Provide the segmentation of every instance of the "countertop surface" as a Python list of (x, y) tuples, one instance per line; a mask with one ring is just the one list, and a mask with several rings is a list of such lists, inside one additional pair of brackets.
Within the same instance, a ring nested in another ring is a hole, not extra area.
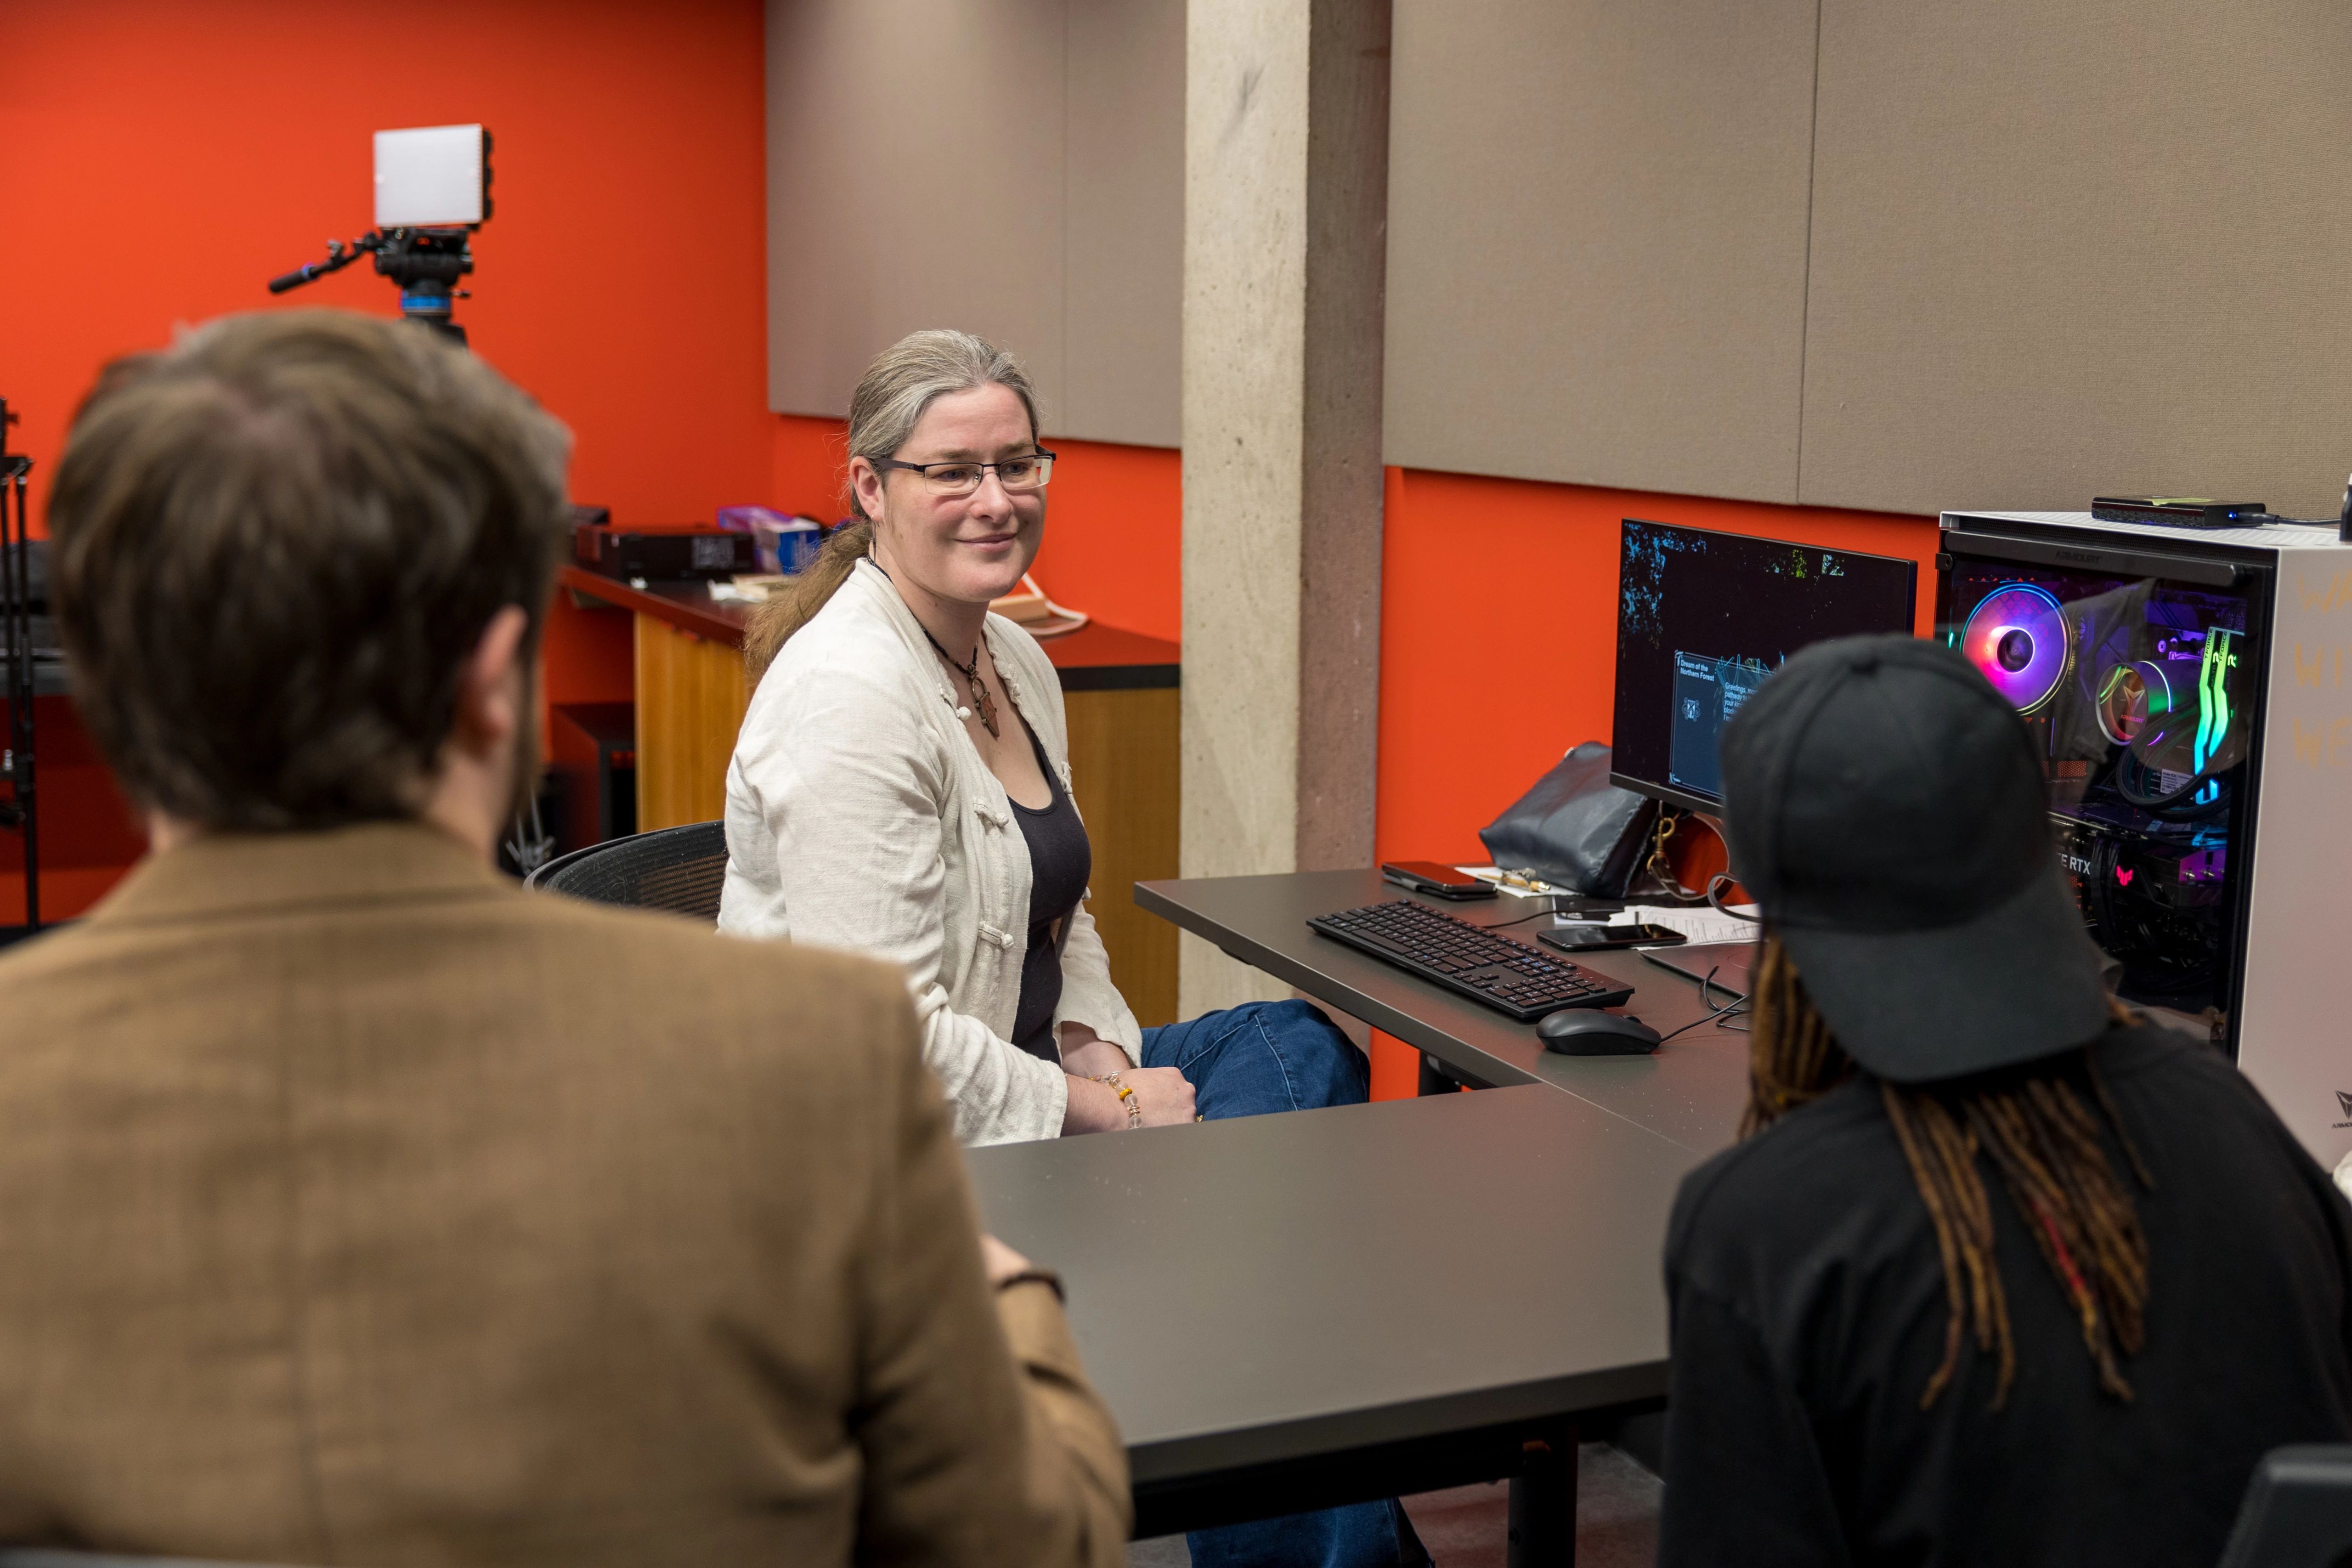
[[(1041, 646), (1062, 676), (1065, 690), (1172, 688), (1179, 684), (1181, 651), (1176, 643), (1092, 621), (1076, 631), (1041, 641)], [(643, 588), (567, 563), (559, 570), (559, 585), (579, 596), (657, 618), (688, 634), (735, 647), (741, 647), (744, 622), (752, 607), (739, 601), (713, 599), (707, 583), (698, 581), (649, 583)]]

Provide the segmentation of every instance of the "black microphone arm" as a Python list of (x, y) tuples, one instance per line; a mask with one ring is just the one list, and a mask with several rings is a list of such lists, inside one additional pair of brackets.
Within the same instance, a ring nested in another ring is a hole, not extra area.
[(362, 255), (381, 250), (386, 241), (379, 231), (372, 230), (349, 243), (332, 238), (327, 242), (328, 256), (324, 261), (312, 263), (269, 279), (268, 290), (274, 295), (308, 284), (353, 263)]

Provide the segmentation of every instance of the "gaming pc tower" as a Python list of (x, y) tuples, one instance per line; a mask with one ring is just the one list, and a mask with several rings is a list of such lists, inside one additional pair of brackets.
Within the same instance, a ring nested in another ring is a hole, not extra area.
[(2118, 967), (2112, 981), (2124, 998), (2189, 1016), (2230, 1054), (2311, 1152), (2330, 1167), (2352, 1146), (2352, 1054), (2341, 1000), (2352, 966), (2341, 902), (2352, 890), (2352, 692), (2345, 668), (2352, 645), (2352, 552), (2329, 528), (2288, 525), (2208, 528), (2099, 521), (2084, 512), (1946, 512), (1937, 563), (1937, 633), (1970, 659), (2024, 717), (2042, 752), (2058, 855), (2095, 939)]

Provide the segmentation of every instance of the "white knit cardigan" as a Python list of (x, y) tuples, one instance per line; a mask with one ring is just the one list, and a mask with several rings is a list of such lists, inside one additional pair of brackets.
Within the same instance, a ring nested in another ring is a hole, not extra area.
[[(954, 714), (959, 700), (913, 615), (871, 560), (861, 560), (828, 604), (786, 643), (753, 693), (728, 773), (726, 826), (730, 855), (720, 905), (721, 930), (865, 952), (904, 966), (921, 1025), (924, 1057), (950, 1099), (958, 1139), (971, 1145), (1054, 1137), (1062, 1131), (1068, 1086), (1061, 1068), (1011, 1044), (1026, 948), (1032, 863), (1007, 795)], [(1071, 780), (1060, 683), (1038, 643), (1011, 621), (990, 615), (984, 633), (999, 678), (1067, 790)], [(1063, 993), (1054, 1020), (1084, 1023), (1139, 1062), (1140, 1028), (1111, 980), (1104, 947), (1083, 902), (1072, 917), (1062, 956)]]

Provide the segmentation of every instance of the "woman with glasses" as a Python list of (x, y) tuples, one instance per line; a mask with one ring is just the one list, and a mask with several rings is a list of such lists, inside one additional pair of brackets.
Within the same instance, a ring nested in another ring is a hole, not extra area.
[[(1072, 798), (1061, 688), (1051, 664), (1028, 633), (987, 607), (1018, 584), (1041, 545), (1055, 456), (1041, 446), (1031, 384), (1012, 356), (970, 333), (934, 330), (911, 334), (875, 360), (852, 395), (848, 433), (852, 522), (837, 530), (790, 590), (761, 605), (747, 632), (747, 657), (758, 680), (729, 770), (722, 929), (868, 952), (905, 966), (921, 1023), (925, 1058), (945, 1089), (960, 1139), (974, 1144), (1133, 1129), (1365, 1100), (1366, 1060), (1318, 1010), (1300, 1001), (1250, 1005), (1144, 1031), (1116, 988), (1085, 900), (1092, 854)], [(1400, 1508), (1379, 1502), (1194, 1534), (1196, 1565), (1308, 1562), (1349, 1566), (1426, 1562)]]

